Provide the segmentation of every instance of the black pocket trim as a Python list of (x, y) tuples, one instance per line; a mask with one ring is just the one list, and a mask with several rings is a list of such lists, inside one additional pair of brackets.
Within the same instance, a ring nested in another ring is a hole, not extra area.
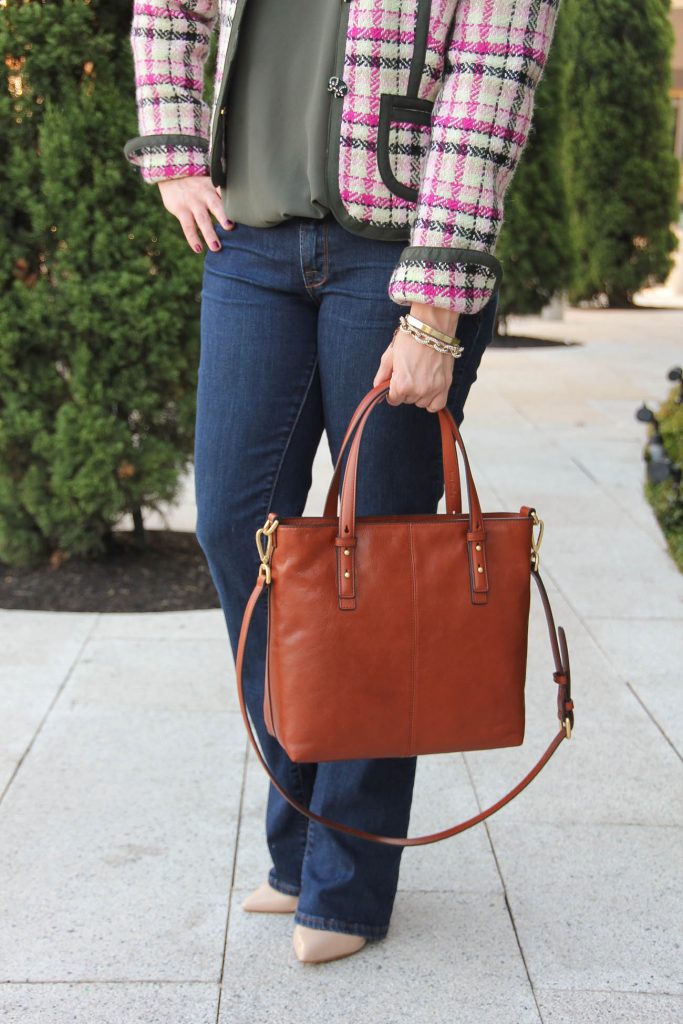
[(394, 174), (390, 164), (389, 143), (391, 121), (399, 120), (421, 126), (429, 126), (431, 122), (431, 113), (433, 106), (433, 101), (397, 94), (382, 93), (380, 97), (380, 108), (377, 141), (377, 157), (378, 167), (382, 180), (390, 191), (399, 197), (415, 203), (418, 197), (418, 190), (399, 181)]

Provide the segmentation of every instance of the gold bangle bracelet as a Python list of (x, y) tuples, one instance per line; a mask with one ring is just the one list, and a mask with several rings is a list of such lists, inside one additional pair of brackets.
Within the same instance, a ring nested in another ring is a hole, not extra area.
[(408, 320), (407, 316), (400, 316), (399, 325), (401, 329), (417, 338), (424, 339), (429, 339), (441, 347), (440, 350), (444, 348), (449, 351), (453, 351), (457, 350), (459, 355), (462, 350), (462, 346), (457, 338), (452, 338), (446, 335), (441, 336), (449, 340), (443, 341), (431, 334), (416, 327)]
[(415, 328), (401, 317), (399, 321), (399, 325), (394, 332), (394, 337), (398, 330), (402, 330), (411, 336), (420, 343), (433, 348), (440, 353), (450, 355), (454, 358), (459, 358), (464, 350), (461, 344), (450, 342), (445, 343)]
[(408, 312), (405, 316), (408, 323), (412, 324), (415, 328), (424, 332), (447, 344), (452, 344), (459, 343), (459, 339), (453, 335), (449, 335), (440, 331), (431, 325), (424, 322), (415, 317)]
[(399, 319), (399, 328), (419, 340), (433, 342), (433, 347), (437, 347), (441, 351), (455, 352), (462, 348), (456, 340), (451, 340), (444, 342), (414, 326), (404, 316)]

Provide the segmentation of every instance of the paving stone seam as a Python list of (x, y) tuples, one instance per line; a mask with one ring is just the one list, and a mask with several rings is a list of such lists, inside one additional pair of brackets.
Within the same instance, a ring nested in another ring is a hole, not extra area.
[(69, 665), (64, 673), (63, 678), (36, 727), (27, 745), (10, 774), (6, 784), (0, 793), (0, 809), (12, 785), (28, 756), (48, 719), (61, 697), (72, 675), (82, 656), (84, 650), (88, 643), (100, 614), (98, 612), (93, 619)]
[[(489, 826), (489, 822), (484, 820), (483, 825), (499, 879), (506, 911), (512, 928), (519, 955), (539, 1020), (543, 1024), (543, 1019), (519, 933), (509, 898), (504, 876)], [(465, 755), (464, 759), (465, 767), (479, 812), (483, 809), (470, 767)]]

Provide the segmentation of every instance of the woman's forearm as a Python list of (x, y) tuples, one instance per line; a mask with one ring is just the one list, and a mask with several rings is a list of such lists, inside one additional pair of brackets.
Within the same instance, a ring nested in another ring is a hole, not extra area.
[(458, 312), (428, 304), (412, 303), (410, 307), (410, 313), (417, 318), (445, 333), (454, 336), (456, 332), (458, 320), (460, 315)]

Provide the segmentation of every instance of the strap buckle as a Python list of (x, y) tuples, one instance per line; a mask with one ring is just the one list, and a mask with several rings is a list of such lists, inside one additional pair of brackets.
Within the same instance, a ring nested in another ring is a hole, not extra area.
[[(272, 554), (273, 544), (273, 535), (279, 524), (279, 520), (268, 518), (262, 527), (257, 530), (255, 538), (261, 564), (260, 564), (258, 573), (259, 577), (264, 576), (266, 584), (270, 584), (271, 580), (271, 576), (270, 559)], [(262, 536), (266, 536), (266, 544), (264, 549), (262, 541)]]
[(533, 525), (532, 528), (532, 534), (531, 545), (532, 549), (531, 560), (533, 570), (538, 572), (539, 564), (539, 551), (543, 535), (544, 527), (543, 520), (538, 517), (535, 508), (531, 508), (530, 513), (534, 526), (539, 526), (539, 531), (535, 539), (533, 535)]

